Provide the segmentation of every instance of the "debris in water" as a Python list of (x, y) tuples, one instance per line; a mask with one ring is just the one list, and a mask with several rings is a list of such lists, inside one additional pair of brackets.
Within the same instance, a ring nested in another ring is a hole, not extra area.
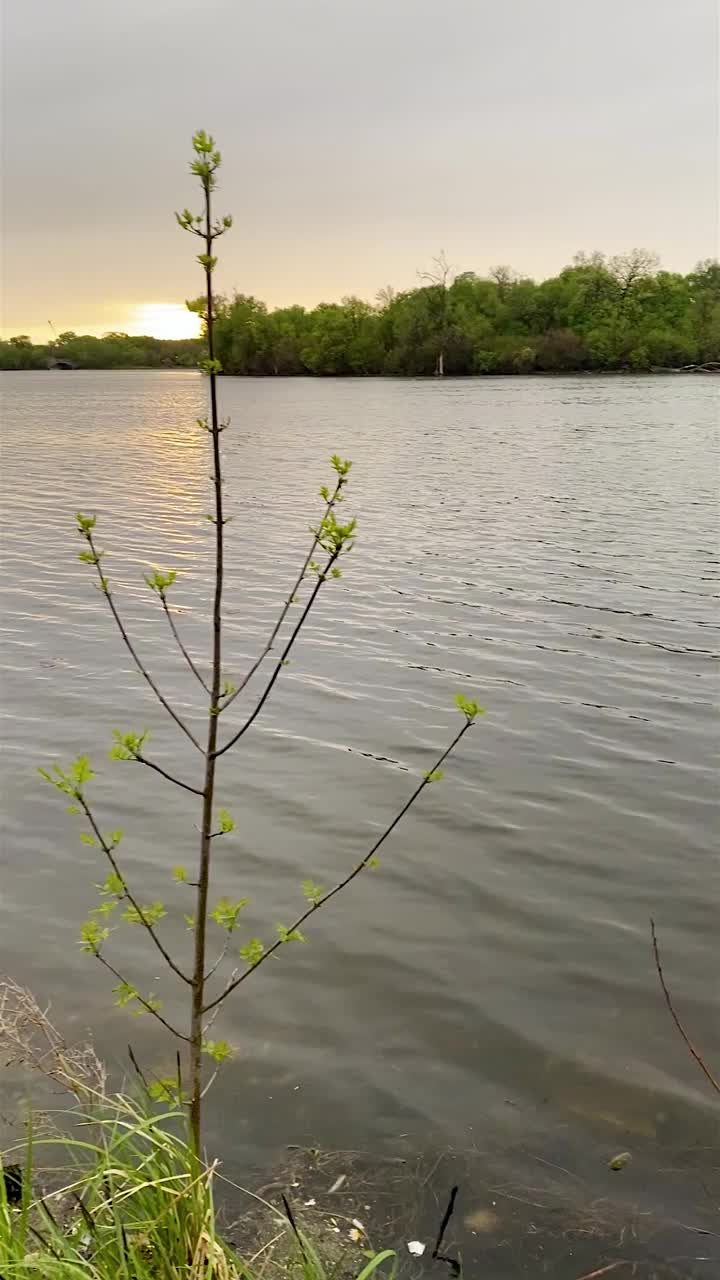
[(339, 1175), (339, 1176), (329, 1189), (328, 1194), (331, 1194), (339, 1190), (344, 1184), (347, 1179), (347, 1175), (343, 1173)]
[(632, 1159), (630, 1152), (622, 1152), (613, 1157), (609, 1162), (608, 1166), (611, 1170), (616, 1171), (622, 1170)]
[(425, 1253), (426, 1245), (418, 1240), (415, 1240), (407, 1242), (407, 1248), (410, 1253), (415, 1256), (421, 1256)]

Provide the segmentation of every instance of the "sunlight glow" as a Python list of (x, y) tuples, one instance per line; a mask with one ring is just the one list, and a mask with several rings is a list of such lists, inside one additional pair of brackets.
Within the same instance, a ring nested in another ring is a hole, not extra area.
[(201, 334), (201, 321), (197, 315), (187, 310), (185, 306), (175, 303), (143, 303), (134, 308), (127, 326), (127, 332), (131, 334), (152, 336), (162, 339), (196, 338)]

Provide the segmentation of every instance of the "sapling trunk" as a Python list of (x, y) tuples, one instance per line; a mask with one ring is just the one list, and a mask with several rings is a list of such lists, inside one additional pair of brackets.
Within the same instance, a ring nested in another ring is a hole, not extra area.
[(210, 169), (202, 180), (205, 202), (205, 220), (206, 332), (207, 338), (210, 406), (209, 429), (211, 439), (213, 470), (215, 545), (214, 588), (212, 623), (212, 658), (202, 810), (198, 877), (196, 899), (190, 1040), (190, 1123), (194, 1148), (199, 1154), (201, 1141), (203, 1020), (205, 995), (206, 939), (212, 841), (212, 830), (222, 669), (222, 597), (224, 573), (224, 527), (220, 433), (217, 400), (217, 371), (215, 363), (213, 321), (212, 244), (211, 195), (212, 175)]

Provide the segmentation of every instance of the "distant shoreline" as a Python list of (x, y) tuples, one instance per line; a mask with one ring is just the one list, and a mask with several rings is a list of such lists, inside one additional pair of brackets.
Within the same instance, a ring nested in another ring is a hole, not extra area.
[[(340, 381), (420, 382), (429, 383), (483, 381), (496, 379), (513, 380), (520, 378), (542, 379), (625, 378), (629, 377), (688, 376), (720, 376), (720, 362), (717, 367), (691, 366), (686, 368), (669, 366), (649, 369), (606, 369), (509, 371), (461, 374), (446, 374), (441, 377), (431, 374), (314, 374), (306, 372), (294, 374), (231, 373), (220, 375), (228, 379), (273, 381), (277, 380)], [(199, 369), (179, 366), (161, 368), (149, 365), (129, 367), (93, 367), (69, 369), (43, 369), (33, 368), (0, 370), (0, 373), (44, 373), (58, 375), (105, 373), (131, 374), (148, 373), (167, 374), (174, 373), (202, 375)]]

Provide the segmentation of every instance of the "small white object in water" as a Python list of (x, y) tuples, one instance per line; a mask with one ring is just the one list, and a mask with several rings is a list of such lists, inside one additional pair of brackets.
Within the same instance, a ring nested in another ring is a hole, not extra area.
[(422, 1256), (424, 1253), (426, 1248), (425, 1244), (416, 1240), (407, 1242), (407, 1248), (410, 1253), (415, 1256)]
[(304, 1207), (314, 1207), (316, 1204), (316, 1198), (311, 1198), (304, 1202)]
[(340, 1174), (339, 1176), (329, 1189), (328, 1194), (331, 1194), (337, 1191), (342, 1187), (346, 1180), (347, 1174)]
[(362, 1232), (364, 1231), (364, 1226), (360, 1220), (356, 1219), (352, 1219), (352, 1226), (359, 1231)]

